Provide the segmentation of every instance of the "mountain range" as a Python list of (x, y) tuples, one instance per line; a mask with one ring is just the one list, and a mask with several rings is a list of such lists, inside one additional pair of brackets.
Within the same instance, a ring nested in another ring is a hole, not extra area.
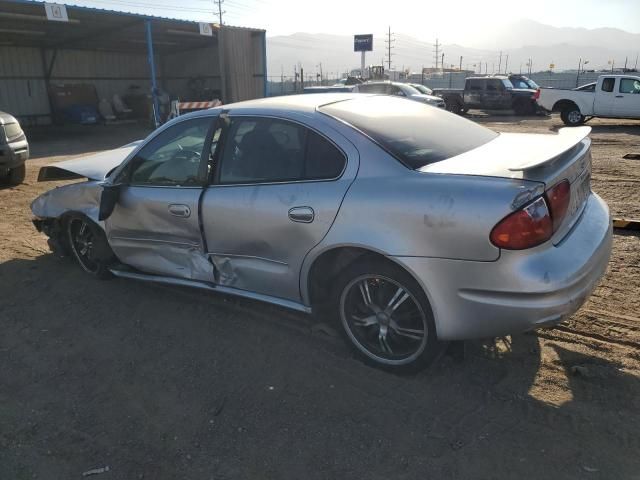
[[(528, 71), (527, 63), (530, 57), (534, 71), (549, 70), (552, 63), (555, 71), (577, 69), (580, 59), (588, 61), (585, 68), (598, 70), (611, 68), (611, 60), (615, 67), (623, 67), (626, 59), (628, 68), (635, 67), (640, 46), (640, 35), (613, 28), (588, 29), (550, 26), (530, 20), (520, 20), (495, 29), (489, 37), (479, 34), (473, 47), (446, 43), (438, 48), (444, 55), (444, 66), (449, 67), (454, 66), (469, 70), (495, 72), (507, 69), (511, 72)], [(283, 75), (290, 78), (295, 68), (304, 67), (306, 75), (319, 73), (321, 63), (323, 74), (333, 77), (359, 67), (361, 54), (353, 52), (353, 37), (348, 35), (336, 35), (321, 33), (296, 33), (291, 35), (267, 37), (268, 74), (271, 78)], [(435, 67), (435, 41), (424, 41), (408, 35), (396, 34), (392, 56), (392, 69), (419, 72), (422, 67)], [(385, 46), (385, 35), (374, 35), (374, 51), (367, 52), (366, 65), (380, 65), (383, 60), (388, 68)], [(439, 63), (443, 60), (439, 54)]]

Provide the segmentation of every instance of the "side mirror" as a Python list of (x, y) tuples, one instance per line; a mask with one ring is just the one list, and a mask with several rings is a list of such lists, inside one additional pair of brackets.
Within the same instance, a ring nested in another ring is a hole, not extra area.
[(102, 186), (103, 189), (101, 195), (99, 209), (99, 213), (98, 217), (99, 221), (103, 221), (109, 218), (113, 211), (119, 199), (121, 189), (122, 185), (118, 184), (114, 185), (107, 184)]

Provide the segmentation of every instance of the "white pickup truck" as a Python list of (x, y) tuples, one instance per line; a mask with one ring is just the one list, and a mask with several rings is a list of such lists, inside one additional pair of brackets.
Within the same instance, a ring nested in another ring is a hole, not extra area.
[(640, 77), (628, 75), (612, 75), (599, 76), (594, 90), (583, 90), (577, 89), (569, 90), (550, 88), (541, 88), (537, 104), (546, 110), (560, 112), (562, 120), (566, 125), (573, 126), (579, 125), (593, 117), (620, 118), (627, 118), (640, 119)]

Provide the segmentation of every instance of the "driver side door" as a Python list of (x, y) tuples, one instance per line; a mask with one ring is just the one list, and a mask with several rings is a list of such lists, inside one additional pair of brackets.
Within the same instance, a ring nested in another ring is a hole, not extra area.
[(214, 123), (218, 117), (206, 116), (180, 121), (161, 131), (147, 142), (127, 163), (113, 183), (121, 184), (118, 201), (113, 212), (105, 222), (105, 228), (110, 246), (120, 261), (143, 272), (173, 277), (207, 281), (213, 281), (212, 265), (207, 259), (200, 228), (198, 205), (208, 174), (208, 165), (212, 142)]

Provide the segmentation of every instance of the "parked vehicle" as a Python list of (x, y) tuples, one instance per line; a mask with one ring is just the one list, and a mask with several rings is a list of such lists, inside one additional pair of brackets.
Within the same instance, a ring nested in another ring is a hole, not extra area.
[(541, 88), (538, 104), (547, 111), (560, 112), (562, 121), (567, 125), (572, 126), (580, 125), (591, 118), (595, 117), (612, 118), (631, 118), (636, 119), (640, 118), (640, 77), (628, 75), (601, 75), (598, 79), (594, 89), (586, 88), (567, 90), (551, 88)]
[(375, 94), (395, 95), (396, 96), (405, 97), (409, 99), (441, 108), (445, 108), (445, 103), (441, 97), (422, 93), (411, 85), (405, 83), (393, 82), (367, 82), (353, 87), (353, 92)]
[(341, 93), (339, 92), (346, 93), (351, 92), (353, 88), (352, 86), (340, 85), (335, 85), (331, 86), (312, 86), (303, 88), (303, 93), (307, 94), (312, 93)]
[(83, 159), (55, 163), (40, 170), (40, 181), (81, 176), (89, 179), (50, 190), (32, 202), (35, 227), (49, 236), (53, 251), (73, 256), (85, 272), (99, 278), (114, 276), (199, 288), (261, 300), (305, 312), (318, 312), (337, 321), (347, 341), (365, 361), (390, 370), (416, 369), (432, 361), (444, 341), (496, 336), (559, 323), (581, 306), (605, 271), (611, 250), (612, 230), (607, 204), (590, 189), (591, 162), (589, 128), (563, 129), (557, 134), (498, 133), (451, 113), (419, 103), (384, 95), (320, 94), (272, 98), (244, 102), (182, 116), (157, 129), (144, 141)]
[(464, 89), (433, 89), (434, 93), (444, 99), (447, 110), (458, 114), (465, 113), (471, 108), (491, 110), (506, 110), (513, 109), (517, 115), (526, 115), (535, 113), (536, 107), (537, 88), (515, 88), (508, 76), (491, 76), (489, 77), (470, 77), (466, 79)]
[(29, 157), (29, 145), (25, 135), (18, 121), (12, 115), (0, 111), (0, 179), (6, 179), (10, 185), (17, 185), (23, 182), (26, 174), (25, 162)]

